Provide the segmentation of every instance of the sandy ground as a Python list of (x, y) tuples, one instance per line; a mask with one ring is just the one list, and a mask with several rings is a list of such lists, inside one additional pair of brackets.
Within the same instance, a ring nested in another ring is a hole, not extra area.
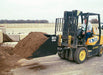
[(45, 27), (41, 28), (7, 28), (6, 31), (7, 34), (27, 34), (31, 32), (42, 32), (50, 34), (54, 34), (55, 33), (55, 29), (56, 28), (52, 27), (43, 28)]
[[(45, 25), (41, 26), (43, 25), (38, 25), (37, 27), (37, 25), (32, 27), (32, 26), (31, 24), (29, 28), (29, 26), (25, 27), (24, 26), (20, 28), (21, 27), (14, 28), (12, 27), (14, 26), (6, 28), (6, 33), (9, 34), (27, 34), (31, 32), (42, 32), (50, 34), (55, 34), (55, 28), (54, 24), (52, 24), (49, 26), (47, 26), (47, 24)], [(94, 27), (94, 31), (97, 35), (99, 33), (98, 26), (96, 25), (92, 27)], [(103, 30), (101, 30), (101, 34), (103, 35)], [(48, 25), (49, 25), (50, 24), (48, 24)]]
[(59, 58), (58, 55), (51, 55), (53, 56), (48, 56), (39, 58), (35, 58), (26, 62), (24, 62), (28, 65), (15, 69), (12, 70), (13, 74), (14, 75), (103, 75), (103, 56), (101, 57), (97, 57), (99, 56), (92, 57), (86, 60), (84, 63), (80, 64), (76, 64), (75, 62), (71, 61), (64, 60)]
[(6, 33), (9, 34), (27, 34), (31, 32), (44, 32), (50, 34), (54, 34), (55, 30), (55, 24), (53, 23), (36, 23), (38, 24), (34, 23), (23, 23), (25, 24), (21, 23), (19, 24), (13, 23), (15, 24), (0, 24), (0, 26), (5, 26), (6, 28)]

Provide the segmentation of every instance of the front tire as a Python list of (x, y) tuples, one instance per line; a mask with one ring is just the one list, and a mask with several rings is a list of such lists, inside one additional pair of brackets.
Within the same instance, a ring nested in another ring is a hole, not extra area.
[(98, 56), (102, 56), (103, 52), (103, 47), (101, 45), (99, 51)]
[(84, 62), (86, 60), (87, 56), (87, 49), (85, 47), (81, 47), (77, 49), (74, 54), (74, 61), (75, 61), (79, 64)]
[(62, 51), (58, 51), (58, 55), (61, 59), (65, 59), (65, 51), (63, 49)]

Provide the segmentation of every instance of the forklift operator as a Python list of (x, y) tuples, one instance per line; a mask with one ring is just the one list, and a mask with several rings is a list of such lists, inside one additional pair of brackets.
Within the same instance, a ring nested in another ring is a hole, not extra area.
[(85, 33), (86, 26), (87, 20), (85, 17), (83, 24), (82, 23), (82, 27), (83, 33), (81, 34), (86, 35), (86, 38), (85, 38), (87, 42), (87, 39), (91, 36), (92, 26), (90, 22), (88, 24), (86, 34)]

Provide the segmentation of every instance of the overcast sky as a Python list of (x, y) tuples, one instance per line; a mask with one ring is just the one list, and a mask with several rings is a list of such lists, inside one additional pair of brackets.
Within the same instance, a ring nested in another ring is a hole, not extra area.
[(59, 17), (63, 17), (63, 15), (64, 11), (79, 10), (83, 11), (84, 12), (91, 12), (100, 13), (101, 15), (101, 19), (103, 22), (102, 18), (103, 20), (102, 15), (103, 17), (103, 0), (0, 0), (0, 19), (10, 19), (8, 20), (16, 19), (14, 20), (22, 19), (26, 20), (28, 19), (35, 20), (46, 19), (50, 21), (50, 22), (54, 22), (55, 20), (55, 18)]

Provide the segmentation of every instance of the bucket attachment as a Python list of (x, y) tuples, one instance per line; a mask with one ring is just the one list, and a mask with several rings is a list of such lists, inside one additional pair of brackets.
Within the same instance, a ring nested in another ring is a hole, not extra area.
[(54, 35), (49, 35), (45, 34), (46, 37), (48, 37), (48, 40), (47, 40), (39, 47), (40, 48), (36, 50), (32, 55), (31, 57), (30, 55), (30, 58), (43, 57), (44, 56), (53, 55), (57, 53), (57, 47), (58, 37)]

